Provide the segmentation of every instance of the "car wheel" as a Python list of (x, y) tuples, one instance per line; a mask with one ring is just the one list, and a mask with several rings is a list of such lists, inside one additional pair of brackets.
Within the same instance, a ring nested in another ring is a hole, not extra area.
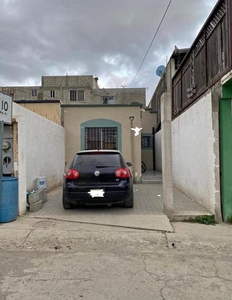
[(133, 193), (127, 201), (125, 201), (124, 206), (126, 208), (133, 208), (134, 204), (134, 198)]
[(67, 202), (67, 201), (64, 196), (64, 194), (62, 200), (63, 204), (63, 208), (65, 209), (69, 209), (73, 208), (73, 205), (71, 203)]

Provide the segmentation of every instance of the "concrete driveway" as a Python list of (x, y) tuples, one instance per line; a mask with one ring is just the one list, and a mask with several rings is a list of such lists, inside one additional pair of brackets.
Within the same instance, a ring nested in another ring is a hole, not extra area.
[[(139, 229), (156, 230), (166, 232), (172, 232), (173, 230), (168, 218), (163, 211), (163, 194), (162, 177), (160, 173), (151, 171), (147, 171), (143, 177), (143, 184), (134, 184), (134, 196), (135, 204), (133, 209), (127, 209), (120, 207), (113, 206), (109, 207), (87, 206), (82, 208), (78, 208), (70, 210), (64, 210), (62, 204), (62, 189), (61, 187), (54, 190), (48, 194), (48, 201), (44, 205), (42, 209), (34, 213), (29, 213), (29, 217), (35, 217), (58, 220), (91, 224), (124, 227)], [(174, 204), (174, 209), (178, 214), (178, 216), (186, 216), (186, 218), (196, 215), (208, 214), (208, 211), (200, 205), (178, 190), (174, 188), (173, 192)]]
[(62, 204), (62, 189), (61, 187), (54, 190), (48, 194), (48, 200), (44, 205), (42, 209), (36, 212), (32, 212), (28, 213), (30, 217), (33, 217), (66, 221), (100, 225), (106, 225), (139, 229), (156, 230), (166, 232), (172, 232), (173, 230), (168, 218), (163, 212), (163, 204), (161, 195), (162, 193), (162, 184), (135, 184), (134, 186), (135, 204), (133, 209), (127, 209), (115, 206), (89, 206), (68, 210), (64, 210)]

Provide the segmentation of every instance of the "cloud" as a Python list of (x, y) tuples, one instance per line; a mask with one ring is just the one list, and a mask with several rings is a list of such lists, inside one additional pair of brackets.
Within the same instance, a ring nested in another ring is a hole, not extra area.
[[(3, 0), (0, 27), (1, 46), (0, 55), (0, 85), (26, 85), (39, 83), (42, 75), (63, 75), (67, 73), (71, 75), (93, 75), (99, 77), (99, 84), (103, 87), (119, 87), (123, 85), (129, 87), (138, 69), (156, 31), (165, 10), (170, 0), (118, 0), (114, 2), (107, 0), (94, 1), (90, 0)], [(171, 5), (156, 38), (138, 75), (133, 83), (133, 87), (148, 87), (148, 99), (152, 95), (159, 79), (156, 75), (156, 70), (159, 65), (165, 65), (176, 45), (180, 48), (189, 47), (217, 1), (213, 0), (174, 0)]]

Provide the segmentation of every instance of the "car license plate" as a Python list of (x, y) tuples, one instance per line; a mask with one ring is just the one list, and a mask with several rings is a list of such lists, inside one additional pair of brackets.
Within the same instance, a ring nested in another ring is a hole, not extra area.
[(104, 189), (91, 189), (88, 193), (92, 198), (99, 197), (104, 197), (104, 193), (105, 193)]

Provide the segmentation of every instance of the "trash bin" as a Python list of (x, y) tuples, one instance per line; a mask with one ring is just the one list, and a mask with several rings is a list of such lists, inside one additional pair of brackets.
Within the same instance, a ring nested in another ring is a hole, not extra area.
[(16, 220), (16, 219), (18, 215), (18, 178), (14, 177), (3, 177), (2, 180), (2, 195), (0, 195), (1, 199), (0, 204), (0, 223), (3, 223), (12, 221)]

